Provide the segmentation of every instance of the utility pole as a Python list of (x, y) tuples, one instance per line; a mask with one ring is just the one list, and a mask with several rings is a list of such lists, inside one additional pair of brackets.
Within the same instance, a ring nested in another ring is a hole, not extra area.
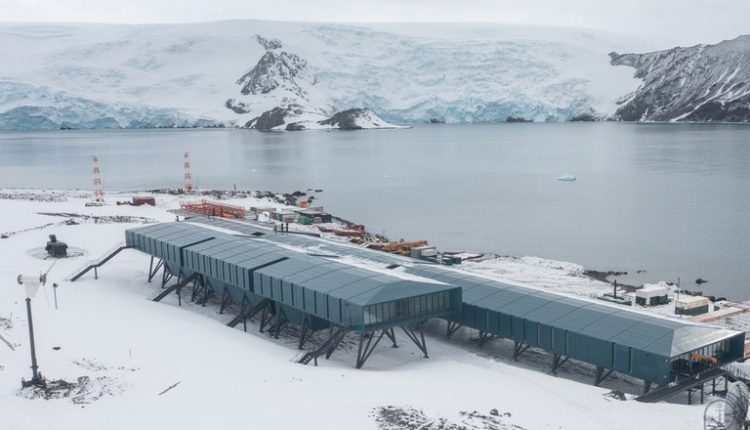
[(26, 303), (29, 331), (30, 345), (32, 365), (31, 364), (32, 372), (32, 379), (28, 382), (26, 386), (34, 385), (35, 386), (45, 385), (44, 384), (38, 370), (35, 348), (32, 313), (31, 308), (31, 298), (25, 298)]
[(17, 282), (25, 287), (26, 299), (26, 304), (29, 332), (31, 360), (32, 378), (29, 382), (22, 379), (22, 388), (33, 386), (40, 387), (46, 387), (46, 382), (39, 371), (37, 362), (31, 305), (31, 301), (41, 285), (46, 281), (46, 274), (38, 277), (18, 275)]

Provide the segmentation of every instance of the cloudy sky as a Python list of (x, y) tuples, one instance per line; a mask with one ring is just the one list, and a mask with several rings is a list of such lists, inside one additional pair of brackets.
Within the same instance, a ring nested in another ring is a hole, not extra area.
[(750, 32), (750, 0), (465, 0), (212, 0), (208, 1), (186, 0), (0, 0), (0, 21), (108, 22), (129, 23), (198, 22), (231, 19), (251, 19), (334, 22), (490, 22), (583, 27), (635, 34), (643, 36), (653, 35), (673, 40), (681, 44), (712, 43)]

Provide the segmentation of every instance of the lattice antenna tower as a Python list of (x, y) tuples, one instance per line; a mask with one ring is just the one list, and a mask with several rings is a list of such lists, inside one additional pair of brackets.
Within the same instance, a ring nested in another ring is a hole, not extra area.
[(192, 178), (190, 161), (188, 152), (184, 152), (184, 192), (189, 194), (192, 190)]
[(99, 162), (97, 156), (94, 155), (92, 158), (92, 172), (94, 188), (94, 200), (97, 202), (103, 202), (104, 200), (103, 196), (104, 196), (102, 185), (101, 174)]

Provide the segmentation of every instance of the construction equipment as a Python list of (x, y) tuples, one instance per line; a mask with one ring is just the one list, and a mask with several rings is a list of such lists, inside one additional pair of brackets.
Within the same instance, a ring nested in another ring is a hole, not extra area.
[(409, 242), (403, 241), (399, 242), (379, 243), (374, 243), (369, 245), (368, 248), (379, 250), (385, 252), (393, 253), (408, 256), (412, 253), (411, 252), (412, 248), (417, 248), (421, 247), (428, 246), (428, 242), (423, 240), (421, 241), (415, 241)]
[(181, 208), (188, 211), (203, 214), (210, 216), (214, 216), (226, 218), (239, 219), (243, 219), (246, 215), (246, 211), (244, 207), (209, 201), (204, 199), (199, 202), (186, 203), (188, 202), (181, 203)]

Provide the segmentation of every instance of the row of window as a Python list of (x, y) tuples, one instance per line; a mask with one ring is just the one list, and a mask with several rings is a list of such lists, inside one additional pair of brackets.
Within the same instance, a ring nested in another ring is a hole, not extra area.
[(406, 319), (423, 315), (427, 315), (439, 311), (450, 309), (450, 291), (441, 292), (409, 298), (391, 302), (379, 304), (369, 305), (364, 308), (364, 324), (368, 325), (397, 320)]
[(695, 351), (686, 353), (676, 358), (676, 361), (680, 359), (689, 361), (694, 360), (696, 356), (720, 358), (725, 354), (729, 353), (730, 349), (730, 343), (728, 339), (723, 341), (717, 342), (706, 346)]

